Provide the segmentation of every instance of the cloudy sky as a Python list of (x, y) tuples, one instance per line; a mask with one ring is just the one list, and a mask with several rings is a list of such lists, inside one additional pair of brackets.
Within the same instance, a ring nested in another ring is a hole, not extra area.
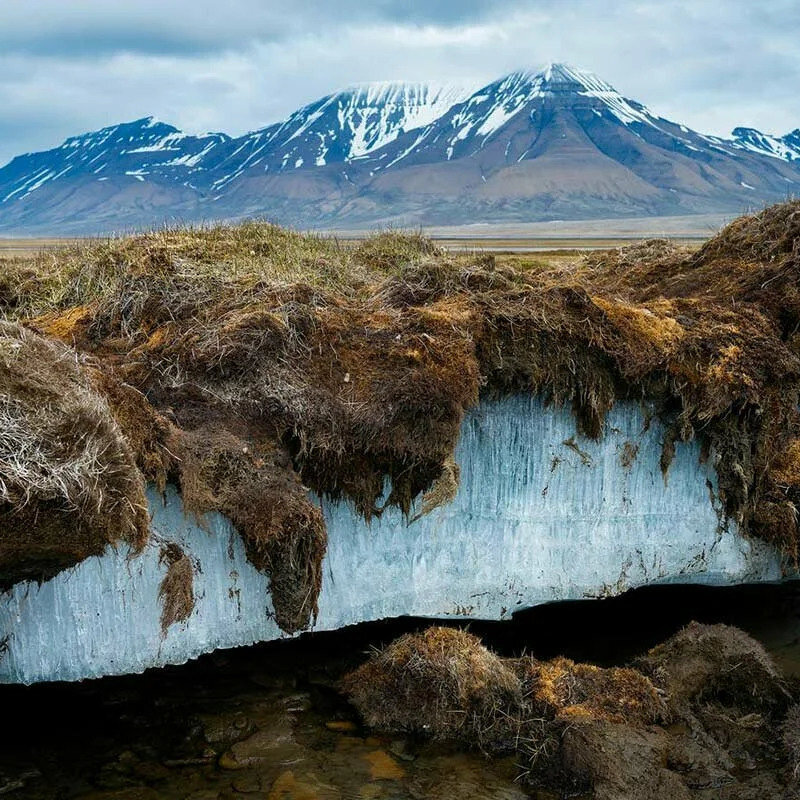
[(152, 114), (192, 132), (218, 129), (237, 135), (277, 120), (308, 101), (355, 82), (392, 79), (486, 82), (514, 69), (536, 67), (548, 61), (566, 61), (597, 73), (626, 95), (646, 103), (653, 111), (702, 131), (726, 135), (734, 125), (749, 125), (778, 134), (800, 127), (800, 1), (791, 0), (573, 0), (292, 0), (0, 0), (0, 163), (18, 153), (52, 147), (69, 135)]

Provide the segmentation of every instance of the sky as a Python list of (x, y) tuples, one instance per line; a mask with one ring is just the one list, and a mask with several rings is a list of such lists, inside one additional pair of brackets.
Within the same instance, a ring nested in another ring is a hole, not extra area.
[(800, 127), (800, 2), (796, 0), (569, 0), (377, 0), (51, 0), (0, 0), (0, 164), (20, 153), (55, 147), (68, 136), (152, 114), (193, 134), (218, 129), (235, 136), (277, 121), (302, 105), (351, 83), (395, 79), (485, 83), (511, 71), (561, 60), (594, 72), (628, 97), (643, 102), (656, 113), (705, 133), (726, 135), (739, 124), (781, 134)]

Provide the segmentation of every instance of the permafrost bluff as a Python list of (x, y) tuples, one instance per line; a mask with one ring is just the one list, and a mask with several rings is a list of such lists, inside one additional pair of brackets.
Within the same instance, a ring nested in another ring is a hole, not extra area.
[(446, 255), (421, 236), (381, 235), (354, 248), (260, 224), (157, 233), (79, 247), (33, 264), (8, 262), (0, 279), (3, 431), (0, 435), (1, 678), (23, 682), (127, 672), (185, 660), (209, 649), (403, 614), (502, 618), (521, 608), (556, 599), (614, 594), (647, 582), (776, 580), (795, 569), (800, 452), (798, 398), (798, 204), (788, 203), (735, 222), (694, 254), (656, 241), (560, 266), (498, 267), (491, 257)]

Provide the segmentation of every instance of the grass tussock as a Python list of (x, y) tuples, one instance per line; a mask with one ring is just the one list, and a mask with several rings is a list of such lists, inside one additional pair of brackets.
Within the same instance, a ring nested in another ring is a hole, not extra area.
[(478, 638), (467, 632), (451, 628), (431, 627), (422, 633), (403, 636), (383, 649), (375, 652), (368, 662), (344, 679), (342, 688), (359, 710), (367, 725), (380, 731), (422, 734), (441, 741), (463, 741), (494, 751), (509, 749), (517, 735), (520, 722), (515, 713), (522, 701), (522, 684), (513, 667), (482, 646)]
[[(532, 788), (563, 796), (589, 796), (603, 800), (649, 800), (653, 797), (693, 797), (693, 791), (711, 784), (731, 788), (731, 797), (778, 796), (794, 781), (793, 768), (797, 762), (796, 705), (792, 712), (783, 682), (758, 643), (736, 628), (692, 624), (642, 658), (635, 667), (603, 668), (566, 659), (502, 658), (485, 648), (475, 636), (460, 630), (436, 627), (403, 637), (372, 654), (366, 663), (345, 677), (340, 685), (368, 726), (380, 733), (413, 735), (482, 750), (490, 756), (515, 752), (523, 781)], [(769, 777), (738, 770), (737, 764), (755, 761), (772, 764)], [(754, 691), (756, 671), (760, 682)]]
[(0, 321), (0, 586), (9, 586), (22, 578), (42, 580), (89, 556), (101, 553), (108, 544), (124, 542), (141, 549), (147, 537), (148, 523), (143, 481), (130, 448), (102, 395), (95, 390), (73, 351), (56, 342), (48, 341), (17, 324)]
[(706, 698), (722, 695), (735, 701), (739, 707), (750, 710), (762, 709), (767, 705), (784, 703), (787, 695), (777, 668), (763, 646), (739, 629), (724, 624), (710, 625), (691, 623), (668, 640), (654, 648), (636, 662), (636, 667), (664, 689), (674, 703), (701, 702)]
[[(304, 489), (350, 501), (367, 520), (394, 505), (411, 517), (453, 499), (459, 480), (453, 454), (464, 412), (484, 393), (534, 392), (573, 410), (580, 433), (601, 437), (608, 410), (621, 399), (640, 402), (667, 425), (662, 464), (666, 477), (676, 442), (697, 437), (715, 465), (724, 513), (745, 532), (766, 539), (795, 561), (798, 555), (800, 342), (799, 203), (794, 201), (735, 222), (695, 254), (659, 240), (556, 264), (530, 264), (525, 270), (480, 254), (447, 255), (420, 234), (384, 233), (353, 246), (260, 223), (158, 232), (82, 245), (38, 257), (32, 265), (0, 264), (0, 307), (5, 316), (73, 347), (92, 362), (93, 380), (128, 436), (141, 474), (159, 483), (171, 477), (182, 484), (185, 501), (197, 511), (219, 510), (229, 515), (246, 538), (249, 553), (289, 598), (277, 614), (290, 629), (313, 618), (326, 537)], [(257, 506), (258, 515), (246, 513), (244, 502)]]
[(442, 257), (445, 251), (435, 245), (431, 239), (420, 232), (386, 231), (369, 237), (358, 244), (353, 253), (353, 262), (365, 266), (372, 272), (391, 274), (402, 271), (408, 265), (424, 257)]

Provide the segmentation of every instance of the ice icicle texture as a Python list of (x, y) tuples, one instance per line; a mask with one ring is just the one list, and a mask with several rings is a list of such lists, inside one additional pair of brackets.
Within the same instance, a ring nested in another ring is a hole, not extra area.
[[(503, 619), (518, 610), (551, 601), (613, 595), (639, 585), (666, 582), (721, 584), (780, 580), (781, 572), (777, 551), (722, 525), (713, 496), (717, 487), (712, 458), (702, 462), (697, 442), (677, 443), (666, 481), (659, 466), (665, 430), (655, 419), (648, 426), (638, 405), (617, 404), (608, 415), (600, 441), (577, 436), (571, 411), (547, 408), (535, 397), (514, 396), (498, 401), (485, 401), (465, 419), (456, 456), (462, 479), (454, 501), (409, 524), (398, 508), (391, 508), (369, 525), (346, 503), (322, 503), (329, 537), (316, 630), (330, 630), (354, 623), (402, 615)], [(0, 641), (7, 643), (0, 659), (0, 683), (64, 680), (141, 671), (149, 667), (182, 662), (211, 650), (278, 638), (283, 635), (274, 619), (267, 578), (248, 561), (242, 541), (222, 516), (209, 514), (204, 529), (184, 514), (179, 496), (169, 488), (165, 504), (155, 490), (150, 493), (153, 539), (142, 554), (129, 560), (127, 548), (110, 549), (41, 585), (22, 582), (0, 597)], [(166, 541), (176, 543), (194, 564), (194, 607), (187, 619), (171, 625), (162, 636), (159, 590), (168, 567), (159, 554)]]

